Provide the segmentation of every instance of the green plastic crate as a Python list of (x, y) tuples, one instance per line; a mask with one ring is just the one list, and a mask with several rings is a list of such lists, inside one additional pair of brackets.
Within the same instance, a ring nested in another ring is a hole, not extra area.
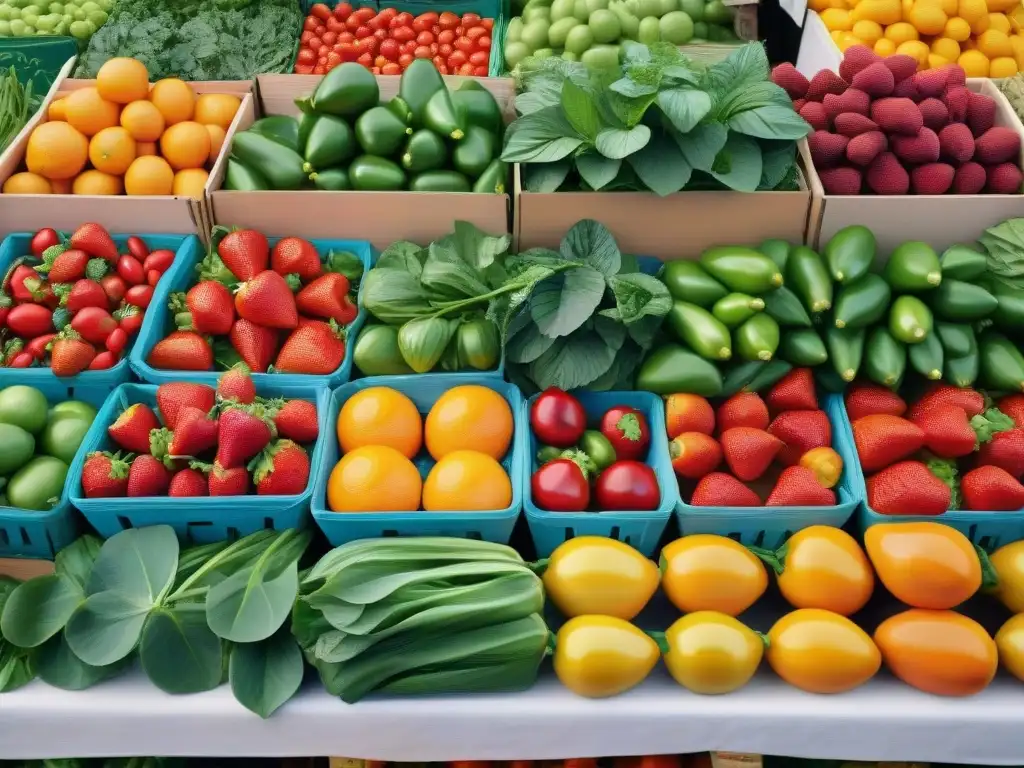
[(63, 36), (34, 36), (30, 37), (0, 37), (0, 69), (6, 70), (14, 65), (19, 81), (24, 85), (31, 79), (33, 90), (33, 94), (41, 99), (51, 87), (67, 61), (78, 54), (78, 47), (74, 38)]

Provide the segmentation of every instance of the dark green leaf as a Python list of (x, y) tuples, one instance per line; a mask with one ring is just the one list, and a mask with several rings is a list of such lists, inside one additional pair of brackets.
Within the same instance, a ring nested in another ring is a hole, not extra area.
[(575, 161), (577, 170), (584, 181), (594, 190), (600, 190), (616, 178), (621, 165), (621, 160), (607, 158), (596, 152), (587, 152), (576, 157)]
[(604, 225), (592, 219), (586, 219), (576, 223), (565, 236), (560, 245), (560, 254), (564, 259), (587, 264), (606, 275), (613, 275), (619, 272), (621, 264), (621, 255), (615, 239)]
[(38, 646), (63, 629), (71, 615), (85, 597), (82, 587), (68, 576), (61, 576), (55, 573), (27, 580), (12, 592), (7, 600), (0, 618), (0, 630), (7, 641), (23, 648), (32, 648)]
[(796, 143), (789, 141), (760, 141), (762, 156), (762, 175), (758, 186), (758, 190), (774, 190), (779, 186), (795, 166), (796, 158)]
[(302, 654), (293, 637), (286, 632), (278, 632), (273, 637), (258, 643), (247, 643), (235, 645), (232, 649), (229, 668), (230, 685), (236, 700), (248, 709), (264, 718), (268, 717), (294, 695), (302, 683), (304, 668)]
[(745, 192), (751, 192), (756, 190), (761, 178), (762, 166), (760, 149), (755, 140), (741, 134), (730, 133), (725, 146), (716, 158), (710, 172), (717, 180), (733, 190)]
[(152, 613), (146, 623), (139, 649), (143, 669), (151, 682), (163, 691), (170, 693), (196, 693), (210, 690), (220, 685), (222, 678), (222, 651), (220, 638), (211, 631), (201, 605), (179, 605), (172, 608), (159, 608)]
[(119, 532), (104, 543), (90, 573), (86, 593), (91, 596), (106, 592), (112, 592), (122, 595), (127, 601), (136, 605), (149, 607), (160, 600), (172, 586), (177, 567), (179, 544), (173, 529), (165, 524), (145, 528), (131, 529)]
[(595, 140), (595, 148), (604, 156), (614, 159), (622, 159), (642, 149), (648, 142), (651, 136), (651, 130), (645, 125), (639, 124), (627, 129), (617, 128), (606, 128), (599, 132)]
[(595, 332), (583, 329), (569, 336), (557, 339), (554, 345), (530, 365), (530, 376), (541, 390), (553, 386), (567, 390), (585, 387), (598, 378), (610, 368), (615, 357), (615, 353)]
[(298, 590), (297, 562), (293, 561), (276, 575), (270, 572), (271, 556), (269, 552), (251, 568), (240, 571), (211, 589), (206, 599), (206, 615), (210, 629), (221, 638), (238, 643), (258, 642), (271, 636), (288, 618)]
[(583, 144), (583, 139), (579, 136), (565, 117), (559, 107), (546, 107), (535, 112), (521, 116), (507, 128), (502, 158), (505, 162), (536, 163), (546, 163), (558, 161), (566, 157)]
[(628, 161), (640, 179), (651, 191), (660, 196), (665, 196), (679, 191), (688, 183), (693, 170), (676, 143), (664, 133), (658, 132), (653, 137), (650, 143), (639, 152), (629, 157)]
[(0, 693), (13, 691), (25, 685), (35, 679), (36, 673), (34, 658), (35, 651), (18, 648), (9, 643), (0, 641)]
[(664, 284), (655, 277), (641, 273), (614, 275), (607, 280), (615, 299), (621, 320), (628, 325), (646, 316), (663, 317), (667, 315), (672, 305), (672, 298)]
[(710, 94), (695, 88), (675, 88), (668, 90), (661, 90), (657, 96), (657, 104), (676, 130), (684, 134), (689, 132), (710, 112), (712, 104)]
[(633, 389), (632, 375), (642, 356), (642, 351), (634, 342), (625, 342), (621, 348), (616, 352), (614, 361), (606, 373), (596, 379), (587, 388), (596, 391), (629, 390)]
[(531, 322), (522, 330), (510, 337), (506, 349), (506, 356), (509, 361), (516, 363), (531, 363), (550, 348), (555, 342), (554, 338), (542, 334), (535, 324)]
[(89, 596), (73, 613), (66, 626), (65, 636), (71, 649), (81, 660), (90, 665), (100, 667), (113, 664), (129, 655), (137, 647), (148, 613), (156, 605), (131, 602), (126, 595), (114, 591), (105, 591)]
[(609, 86), (611, 90), (627, 98), (638, 98), (655, 94), (658, 90), (657, 85), (651, 84), (639, 83), (627, 77), (616, 81)]
[(605, 279), (601, 272), (587, 266), (582, 266), (557, 275), (539, 284), (534, 291), (530, 304), (531, 316), (541, 332), (550, 337), (567, 336), (585, 323), (600, 303), (605, 290)]
[(811, 128), (802, 117), (795, 112), (792, 108), (775, 104), (769, 104), (733, 114), (728, 121), (728, 126), (731, 130), (757, 138), (781, 140), (785, 139), (796, 140), (803, 138), (811, 132)]
[(127, 670), (135, 656), (129, 655), (120, 661), (108, 666), (98, 667), (86, 664), (73, 653), (64, 636), (62, 635), (51, 639), (36, 651), (36, 664), (39, 677), (48, 684), (61, 689), (74, 691), (86, 689)]
[(454, 226), (454, 231), (432, 245), (431, 251), (438, 247), (451, 252), (464, 262), (482, 273), (499, 262), (508, 251), (511, 244), (511, 236), (504, 234), (499, 236), (491, 235), (482, 231), (469, 222), (456, 220)]
[(601, 128), (601, 121), (593, 94), (589, 93), (569, 79), (563, 83), (561, 95), (561, 107), (565, 117), (578, 135), (593, 141)]
[(429, 254), (424, 264), (420, 280), (423, 285), (432, 292), (433, 297), (448, 300), (458, 300), (488, 294), (489, 288), (483, 281), (482, 275), (473, 267), (461, 259), (457, 253), (442, 242), (433, 242), (429, 248)]
[(724, 147), (728, 137), (728, 130), (723, 124), (712, 122), (700, 123), (692, 132), (686, 134), (672, 133), (672, 137), (677, 144), (685, 159), (692, 168), (706, 171), (710, 171), (715, 159)]
[(607, 346), (616, 352), (621, 348), (627, 336), (626, 327), (619, 322), (610, 319), (597, 314), (593, 320), (594, 330)]
[(419, 276), (426, 253), (425, 249), (414, 243), (407, 241), (398, 241), (388, 246), (379, 256), (375, 265), (375, 269), (398, 269), (409, 273), (415, 276)]
[(86, 535), (79, 538), (58, 553), (55, 558), (55, 572), (59, 575), (66, 577), (76, 584), (84, 591), (88, 582), (89, 575), (98, 556), (103, 542), (95, 536)]
[(564, 183), (573, 163), (571, 159), (565, 159), (554, 163), (528, 164), (522, 167), (524, 179), (524, 184), (526, 191), (536, 193), (548, 193), (556, 191)]
[(386, 269), (374, 268), (367, 273), (363, 281), (361, 300), (365, 309), (381, 321), (390, 324), (399, 324), (433, 312), (426, 293), (417, 276), (399, 269)]

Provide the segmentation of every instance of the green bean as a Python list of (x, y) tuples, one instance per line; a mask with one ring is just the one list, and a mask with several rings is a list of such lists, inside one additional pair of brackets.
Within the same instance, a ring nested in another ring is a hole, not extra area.
[(0, 77), (0, 152), (6, 149), (12, 142), (31, 117), (33, 97), (31, 80), (24, 87), (19, 81), (13, 65), (7, 73)]

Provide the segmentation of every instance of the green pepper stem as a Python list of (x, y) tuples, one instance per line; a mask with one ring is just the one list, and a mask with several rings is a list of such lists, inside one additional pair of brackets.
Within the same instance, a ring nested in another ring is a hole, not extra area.
[(999, 585), (999, 579), (998, 574), (991, 561), (987, 552), (979, 545), (974, 544), (981, 568), (982, 574), (982, 589), (988, 591), (996, 589)]
[(542, 576), (546, 570), (549, 564), (549, 558), (543, 558), (530, 563), (526, 563), (527, 566), (535, 575)]
[(660, 651), (663, 655), (670, 652), (670, 646), (664, 632), (656, 631), (644, 631), (657, 645)]
[(781, 575), (783, 568), (782, 563), (773, 551), (751, 545), (746, 548), (758, 557), (776, 573), (776, 575)]
[(765, 649), (770, 648), (771, 644), (770, 637), (765, 633), (755, 631), (755, 633), (761, 640), (763, 644)]

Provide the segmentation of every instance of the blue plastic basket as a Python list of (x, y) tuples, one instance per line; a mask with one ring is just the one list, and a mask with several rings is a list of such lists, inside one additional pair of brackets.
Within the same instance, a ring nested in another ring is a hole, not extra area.
[[(148, 234), (140, 236), (151, 250), (168, 249), (176, 251), (174, 262), (161, 279), (155, 289), (151, 303), (139, 332), (134, 339), (129, 340), (128, 353), (118, 363), (109, 369), (97, 371), (87, 371), (72, 377), (56, 377), (49, 368), (26, 368), (18, 369), (0, 368), (0, 387), (16, 383), (40, 387), (43, 383), (50, 382), (72, 387), (106, 387), (107, 394), (122, 383), (132, 380), (132, 371), (129, 361), (131, 351), (140, 345), (146, 327), (157, 313), (152, 310), (159, 303), (166, 306), (170, 286), (187, 265), (202, 254), (201, 244), (196, 236)], [(0, 275), (5, 274), (16, 258), (30, 253), (31, 233), (10, 234), (0, 245)], [(125, 247), (128, 236), (116, 235), (112, 237), (119, 248)]]
[(127, 406), (134, 403), (144, 403), (155, 409), (157, 385), (123, 384), (107, 400), (85, 439), (70, 473), (69, 490), (71, 502), (104, 538), (129, 528), (163, 524), (173, 527), (181, 539), (197, 543), (231, 540), (264, 529), (280, 530), (302, 527), (308, 520), (309, 501), (315, 476), (326, 444), (331, 442), (334, 430), (326, 428), (329, 393), (323, 386), (282, 384), (257, 386), (261, 396), (308, 400), (317, 404), (320, 435), (310, 455), (310, 479), (304, 492), (295, 496), (258, 496), (175, 498), (85, 498), (81, 483), (81, 471), (87, 456), (91, 451), (118, 450), (106, 430)]
[[(71, 465), (61, 498), (55, 507), (47, 511), (36, 511), (0, 505), (0, 557), (28, 557), (50, 559), (61, 549), (69, 544), (77, 537), (80, 528), (79, 521), (70, 501), (71, 486), (87, 446), (85, 438)], [(54, 376), (50, 381), (35, 382), (31, 384), (46, 396), (51, 405), (69, 400), (81, 400), (98, 408), (102, 407), (110, 392), (108, 386), (68, 386)]]
[[(512, 502), (506, 509), (489, 512), (440, 511), (336, 513), (328, 509), (326, 499), (327, 484), (330, 474), (340, 457), (337, 441), (331, 437), (325, 447), (313, 491), (312, 510), (314, 519), (334, 547), (358, 539), (392, 536), (443, 536), (480, 539), (500, 543), (508, 543), (523, 503), (521, 483), (525, 462), (527, 426), (523, 419), (523, 398), (517, 387), (492, 377), (458, 377), (439, 374), (428, 376), (396, 376), (363, 378), (344, 385), (331, 394), (327, 423), (335, 425), (342, 405), (357, 392), (376, 386), (389, 387), (405, 394), (413, 401), (421, 414), (426, 415), (441, 395), (456, 386), (474, 384), (486, 387), (502, 395), (510, 405), (515, 421), (513, 441), (502, 463), (512, 482)], [(425, 450), (414, 462), (424, 478), (434, 462)]]
[[(661, 500), (657, 509), (649, 511), (551, 512), (538, 508), (532, 501), (531, 476), (538, 467), (536, 457), (540, 444), (531, 429), (529, 436), (528, 456), (520, 480), (523, 485), (525, 497), (524, 506), (532, 537), (540, 557), (546, 557), (568, 539), (586, 535), (609, 537), (626, 543), (648, 556), (652, 555), (669, 520), (678, 496), (678, 488), (668, 452), (667, 441), (657, 438), (666, 431), (663, 401), (655, 394), (643, 392), (606, 392), (574, 391), (574, 396), (582, 403), (590, 422), (595, 423), (612, 407), (623, 405), (637, 409), (645, 415), (652, 435), (651, 445), (646, 461), (655, 471), (661, 493)], [(523, 407), (523, 422), (529, 424), (529, 409), (538, 396), (534, 395)]]
[(823, 408), (829, 416), (832, 428), (832, 446), (843, 460), (843, 471), (836, 489), (840, 503), (831, 507), (698, 507), (684, 503), (677, 490), (677, 518), (683, 535), (703, 533), (727, 536), (745, 544), (775, 549), (793, 533), (814, 525), (842, 527), (852, 515), (863, 495), (863, 483), (857, 481), (858, 465), (850, 426), (841, 394), (830, 394), (823, 397)]
[[(155, 294), (129, 361), (139, 378), (148, 383), (160, 383), (185, 380), (204, 383), (214, 386), (222, 371), (182, 371), (155, 369), (146, 360), (156, 343), (174, 330), (171, 313), (167, 305), (170, 294), (176, 291), (186, 291), (195, 284), (197, 276), (195, 268), (206, 255), (200, 248), (191, 260), (186, 260), (169, 281)], [(345, 357), (340, 367), (332, 374), (320, 376), (298, 374), (252, 373), (258, 391), (263, 387), (294, 386), (320, 386), (333, 387), (348, 381), (352, 368), (352, 342), (365, 320), (366, 314), (360, 298), (358, 317), (349, 325)], [(358, 256), (367, 271), (371, 265), (371, 246), (365, 241), (331, 240), (311, 240), (323, 259), (331, 250), (346, 250)], [(271, 246), (282, 238), (268, 238)]]

